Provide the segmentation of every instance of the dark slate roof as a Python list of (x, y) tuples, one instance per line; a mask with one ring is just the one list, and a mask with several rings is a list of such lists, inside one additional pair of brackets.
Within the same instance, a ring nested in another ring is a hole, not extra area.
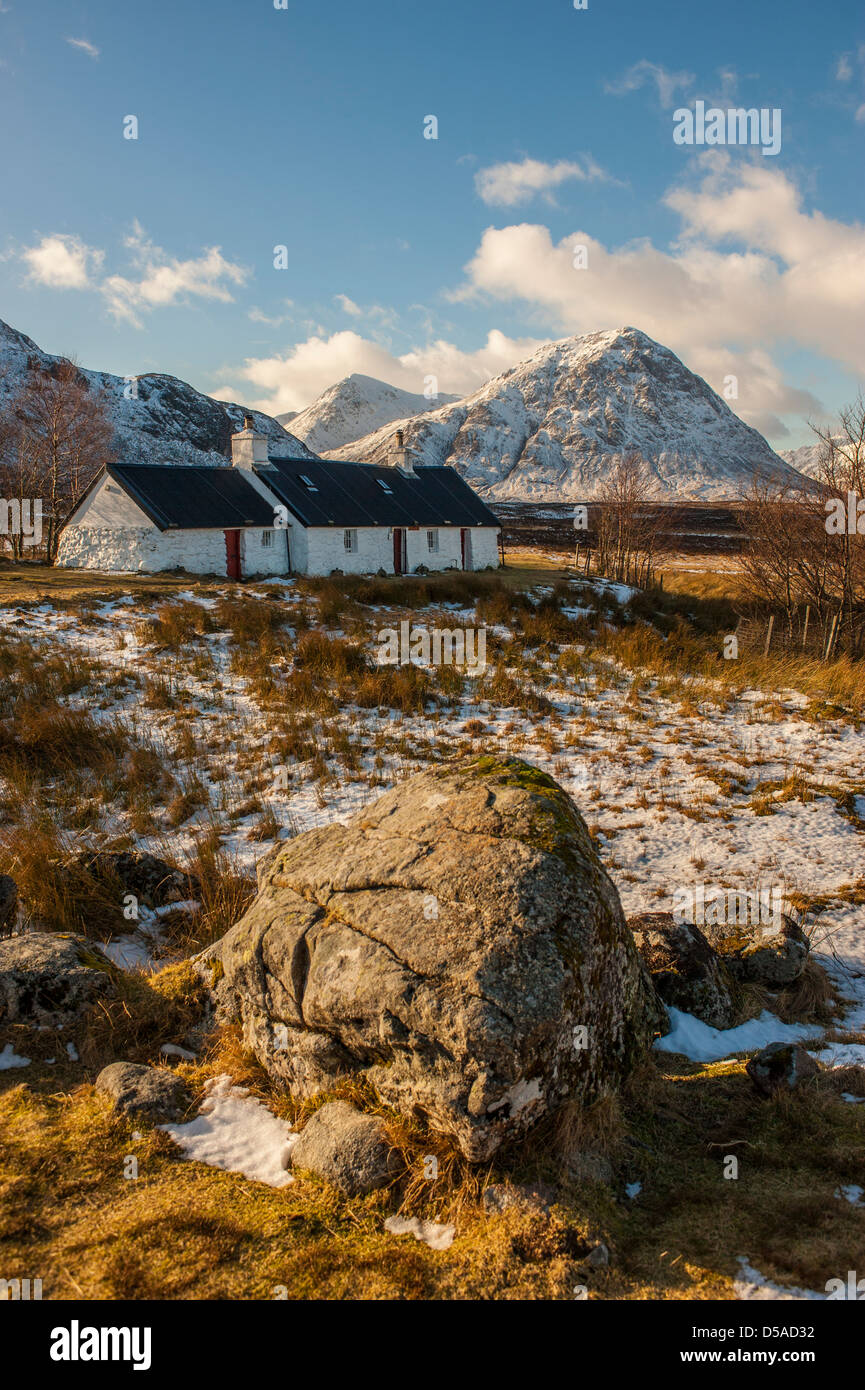
[[(293, 459), (271, 459), (267, 465), (257, 465), (256, 473), (304, 526), (356, 527), (361, 526), (489, 526), (499, 528), (499, 520), (451, 466), (419, 466), (413, 478), (393, 467), (325, 460)], [(387, 485), (389, 492), (380, 486), (379, 479)], [(308, 479), (315, 491), (306, 485), (303, 479)]]
[(161, 531), (176, 527), (186, 529), (224, 528), (233, 529), (249, 526), (268, 528), (274, 525), (274, 510), (256, 490), (241, 469), (232, 467), (109, 464), (106, 473), (122, 486)]

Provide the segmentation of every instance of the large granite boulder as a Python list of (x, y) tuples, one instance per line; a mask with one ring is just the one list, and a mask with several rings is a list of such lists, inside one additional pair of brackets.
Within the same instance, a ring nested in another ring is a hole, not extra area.
[(735, 1007), (730, 979), (723, 964), (703, 934), (696, 926), (678, 921), (669, 912), (646, 912), (628, 919), (628, 924), (660, 998), (667, 1004), (696, 1017), (716, 1029), (729, 1029), (735, 1021)]
[(644, 1052), (661, 1024), (656, 996), (627, 929), (616, 891), (595, 853), (587, 828), (569, 796), (547, 775), (519, 760), (482, 757), (424, 772), (391, 790), (348, 822), (311, 831), (277, 847), (261, 869), (259, 894), (239, 924), (198, 959), (213, 988), (219, 1017), (241, 1019), (246, 1042), (269, 1072), (302, 1098), (330, 1088), (340, 1075), (364, 1075), (385, 1102), (455, 1138), (467, 1158), (482, 1161), (570, 1097), (588, 1100), (617, 1082)]
[(33, 932), (0, 940), (0, 1022), (55, 1026), (69, 1023), (97, 999), (113, 992), (117, 970), (97, 947), (83, 938), (64, 934)]

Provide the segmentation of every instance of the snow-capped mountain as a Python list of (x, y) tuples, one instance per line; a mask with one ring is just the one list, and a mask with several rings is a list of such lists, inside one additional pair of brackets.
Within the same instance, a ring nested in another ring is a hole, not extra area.
[(440, 394), (433, 401), (422, 394), (415, 394), (362, 374), (352, 374), (329, 388), (300, 413), (276, 417), (285, 425), (291, 420), (292, 432), (319, 455), (325, 455), (384, 427), (393, 421), (414, 417), (458, 400), (457, 396)]
[[(242, 424), (244, 414), (252, 414), (257, 429), (267, 436), (273, 456), (316, 457), (312, 452), (270, 416), (212, 399), (172, 375), (151, 372), (131, 379), (101, 372), (81, 369), (81, 374), (93, 389), (104, 393), (108, 415), (115, 429), (114, 448), (121, 463), (225, 465), (230, 452), (230, 437)], [(29, 368), (38, 365), (49, 368), (60, 360), (42, 351), (32, 340), (0, 320), (0, 408), (22, 388)]]
[(820, 463), (820, 457), (824, 446), (819, 441), (789, 451), (779, 451), (779, 456), (792, 467), (809, 478), (821, 480), (822, 474)]
[(333, 453), (336, 458), (383, 462), (399, 426), (417, 464), (452, 464), (482, 496), (501, 499), (577, 501), (596, 496), (608, 473), (612, 456), (637, 450), (650, 466), (654, 493), (660, 498), (733, 499), (747, 489), (754, 472), (790, 481), (802, 480), (757, 431), (743, 423), (707, 383), (688, 369), (674, 353), (635, 328), (628, 327), (547, 343), (524, 361), (465, 398), (420, 417), (397, 420)]

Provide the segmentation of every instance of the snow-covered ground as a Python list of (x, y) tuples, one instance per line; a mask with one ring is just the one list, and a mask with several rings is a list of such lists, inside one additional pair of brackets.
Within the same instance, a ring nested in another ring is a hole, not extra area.
[[(518, 708), (490, 707), (468, 680), (459, 705), (413, 716), (344, 705), (330, 723), (351, 738), (358, 764), (350, 773), (323, 740), (327, 776), (315, 776), (312, 760), (282, 767), (272, 751), (273, 715), (257, 703), (245, 679), (231, 670), (231, 633), (215, 631), (201, 638), (202, 661), (140, 640), (138, 601), (130, 596), (78, 611), (41, 605), (0, 610), (0, 628), (57, 651), (86, 654), (112, 679), (125, 670), (134, 681), (71, 697), (100, 719), (123, 717), (131, 732), (176, 767), (177, 713), (142, 707), (140, 682), (159, 676), (183, 699), (182, 726), (198, 747), (193, 771), (212, 801), (177, 829), (138, 839), (141, 848), (164, 854), (167, 837), (182, 860), (202, 825), (217, 820), (227, 852), (249, 873), (268, 846), (249, 835), (265, 808), (285, 836), (348, 817), (396, 781), (458, 747), (520, 755), (551, 773), (573, 796), (595, 835), (598, 850), (617, 886), (626, 912), (672, 909), (674, 892), (702, 885), (733, 890), (775, 887), (785, 895), (822, 895), (822, 911), (806, 921), (814, 949), (849, 1002), (843, 1028), (850, 1041), (818, 1044), (819, 1031), (782, 1025), (769, 1014), (724, 1034), (679, 1014), (664, 1045), (705, 1061), (793, 1035), (806, 1039), (823, 1062), (862, 1061), (865, 1024), (865, 905), (849, 901), (863, 881), (865, 731), (854, 717), (812, 718), (807, 698), (793, 690), (708, 693), (704, 683), (684, 702), (681, 684), (672, 691), (645, 679), (635, 694), (632, 675), (605, 661), (584, 659), (582, 673), (568, 676), (552, 658), (530, 674), (554, 709), (540, 718)], [(126, 966), (148, 966), (158, 955), (158, 916), (108, 948)], [(373, 655), (376, 630), (405, 616), (434, 627), (437, 615), (378, 608), (369, 612), (367, 638)], [(487, 665), (495, 668), (511, 634), (505, 626), (487, 628)], [(753, 799), (761, 785), (789, 782), (811, 789), (804, 798), (784, 789)], [(267, 602), (284, 604), (290, 620), (298, 589), (289, 581)], [(442, 626), (473, 623), (473, 610), (441, 609)], [(177, 599), (213, 607), (217, 598), (188, 592)], [(252, 784), (257, 787), (257, 809), (240, 815)], [(852, 813), (842, 794), (851, 787), (859, 793)], [(586, 612), (582, 590), (575, 589), (574, 611)], [(120, 834), (128, 828), (120, 818), (105, 830)], [(260, 591), (247, 585), (247, 599)]]

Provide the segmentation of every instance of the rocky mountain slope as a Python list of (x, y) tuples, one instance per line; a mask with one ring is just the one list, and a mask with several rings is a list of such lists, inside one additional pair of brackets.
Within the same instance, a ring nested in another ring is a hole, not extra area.
[[(80, 369), (92, 388), (105, 394), (108, 414), (115, 428), (115, 447), (119, 461), (126, 463), (224, 465), (230, 453), (230, 436), (241, 426), (244, 413), (252, 413), (257, 428), (267, 436), (274, 456), (316, 457), (307, 447), (270, 416), (237, 405), (215, 401), (176, 377), (161, 373), (148, 373), (131, 379), (92, 370)], [(0, 408), (22, 388), (29, 368), (39, 365), (47, 369), (60, 360), (42, 351), (32, 340), (0, 320)]]
[(471, 395), (418, 418), (405, 418), (333, 452), (336, 458), (379, 461), (385, 458), (397, 424), (403, 428), (417, 463), (453, 465), (486, 498), (573, 501), (598, 495), (613, 457), (636, 449), (650, 465), (653, 491), (659, 498), (731, 499), (742, 494), (755, 471), (790, 481), (799, 477), (758, 432), (742, 422), (702, 378), (690, 371), (673, 352), (633, 327), (547, 343), (524, 362), (497, 377)]
[(786, 451), (780, 451), (779, 456), (799, 472), (813, 479), (821, 479), (820, 456), (823, 447), (821, 443), (817, 442)]
[(303, 411), (276, 417), (283, 425), (291, 422), (292, 432), (319, 455), (325, 455), (386, 426), (394, 421), (409, 418), (457, 401), (457, 396), (441, 394), (432, 402), (422, 394), (411, 393), (371, 377), (355, 373), (338, 382), (328, 389)]

